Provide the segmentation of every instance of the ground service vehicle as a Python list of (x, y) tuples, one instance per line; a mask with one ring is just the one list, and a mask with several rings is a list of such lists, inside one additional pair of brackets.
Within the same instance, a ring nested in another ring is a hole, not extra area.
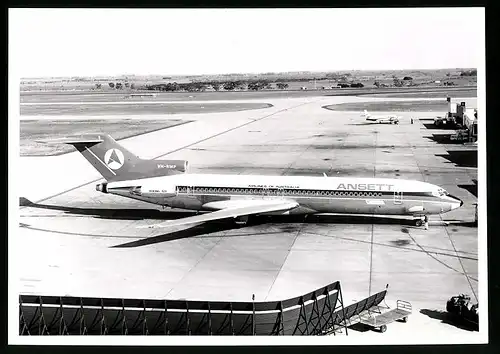
[(479, 313), (478, 304), (472, 304), (471, 301), (470, 296), (463, 294), (459, 294), (461, 295), (451, 297), (447, 302), (446, 307), (447, 312), (453, 315), (456, 319), (461, 320), (477, 329), (479, 322)]

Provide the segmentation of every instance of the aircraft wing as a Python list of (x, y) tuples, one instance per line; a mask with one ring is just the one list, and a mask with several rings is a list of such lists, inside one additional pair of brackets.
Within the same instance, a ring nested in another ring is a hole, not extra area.
[(204, 214), (189, 217), (176, 220), (168, 221), (153, 225), (141, 226), (138, 228), (162, 228), (196, 224), (200, 224), (204, 222), (222, 219), (258, 214), (283, 211), (284, 212), (295, 208), (299, 206), (297, 202), (284, 200), (240, 200), (236, 201), (228, 201), (227, 208), (222, 204), (218, 207), (214, 205), (213, 208), (218, 210)]

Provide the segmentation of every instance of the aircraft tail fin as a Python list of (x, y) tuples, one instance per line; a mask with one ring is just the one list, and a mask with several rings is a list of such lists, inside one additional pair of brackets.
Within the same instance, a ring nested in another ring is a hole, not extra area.
[(63, 138), (40, 142), (52, 144), (68, 144), (74, 146), (94, 167), (107, 181), (119, 181), (172, 175), (187, 172), (188, 166), (188, 162), (184, 160), (146, 160), (140, 158), (115, 141), (110, 135), (104, 134), (86, 134), (84, 135)]
[(104, 134), (84, 134), (86, 135), (75, 136), (45, 141), (42, 143), (57, 144), (68, 144), (74, 146), (94, 167), (106, 180), (117, 180), (124, 179), (130, 167), (136, 165), (141, 159), (116, 142), (111, 136)]

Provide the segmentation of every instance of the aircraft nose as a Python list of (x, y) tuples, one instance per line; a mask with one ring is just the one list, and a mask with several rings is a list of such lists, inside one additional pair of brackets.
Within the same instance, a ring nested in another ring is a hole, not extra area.
[(464, 203), (463, 200), (462, 200), (459, 198), (454, 196), (451, 198), (455, 199), (456, 202), (460, 204), (459, 205), (457, 208), (462, 207)]
[(452, 206), (452, 209), (455, 209), (460, 207), (463, 206), (464, 202), (459, 198), (450, 194), (448, 194), (448, 197), (452, 199), (452, 204), (455, 206)]
[(456, 201), (460, 203), (460, 207), (463, 206), (464, 203), (463, 200), (455, 196), (452, 197), (456, 200)]

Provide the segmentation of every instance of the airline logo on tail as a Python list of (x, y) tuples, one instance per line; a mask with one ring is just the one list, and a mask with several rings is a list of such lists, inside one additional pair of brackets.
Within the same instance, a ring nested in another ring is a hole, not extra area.
[(114, 149), (110, 149), (105, 153), (104, 160), (105, 164), (111, 169), (113, 170), (117, 170), (121, 168), (123, 166), (124, 162), (124, 156), (122, 152), (120, 150), (113, 148)]

